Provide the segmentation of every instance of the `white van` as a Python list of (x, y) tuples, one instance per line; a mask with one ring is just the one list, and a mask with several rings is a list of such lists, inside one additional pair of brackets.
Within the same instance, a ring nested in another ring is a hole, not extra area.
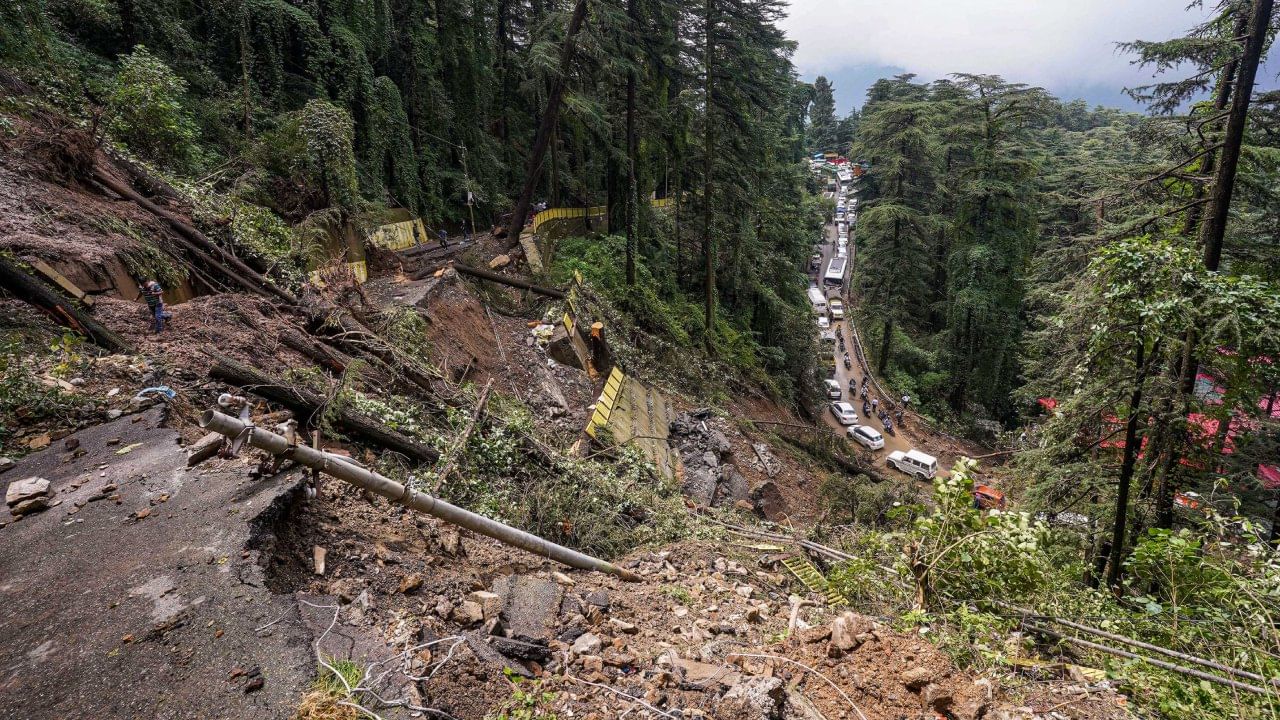
[(825, 316), (828, 308), (827, 300), (822, 291), (816, 287), (810, 287), (808, 290), (808, 298), (812, 305), (815, 314)]
[(937, 463), (936, 458), (913, 449), (904, 453), (900, 451), (893, 451), (887, 458), (888, 465), (906, 474), (927, 480), (933, 478), (937, 471)]
[(827, 398), (837, 400), (842, 399), (843, 394), (842, 389), (838, 381), (831, 379), (824, 380)]

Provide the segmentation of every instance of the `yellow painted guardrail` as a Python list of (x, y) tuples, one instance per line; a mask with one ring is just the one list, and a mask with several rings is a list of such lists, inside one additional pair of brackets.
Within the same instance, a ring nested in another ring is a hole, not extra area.
[[(531, 227), (533, 232), (537, 233), (542, 224), (551, 220), (571, 218), (598, 217), (604, 217), (608, 211), (608, 206), (593, 206), (588, 208), (578, 207), (556, 208), (549, 208), (536, 214)], [(656, 208), (667, 208), (675, 202), (672, 197), (657, 199), (650, 199), (650, 206)]]
[(597, 438), (597, 430), (606, 426), (617, 400), (626, 375), (615, 365), (607, 379), (603, 390), (596, 404), (596, 408), (585, 429), (586, 433), (594, 439)]

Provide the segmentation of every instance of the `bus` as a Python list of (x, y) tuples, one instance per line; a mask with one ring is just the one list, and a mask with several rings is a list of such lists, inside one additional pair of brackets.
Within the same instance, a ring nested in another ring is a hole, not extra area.
[(829, 285), (839, 286), (843, 284), (845, 271), (847, 264), (847, 257), (836, 257), (831, 259), (827, 270), (824, 276), (824, 284)]

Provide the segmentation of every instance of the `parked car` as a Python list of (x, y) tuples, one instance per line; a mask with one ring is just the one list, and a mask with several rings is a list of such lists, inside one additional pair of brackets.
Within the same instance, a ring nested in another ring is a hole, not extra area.
[(817, 318), (817, 324), (819, 328), (824, 330), (830, 328), (830, 321), (826, 315), (819, 315)]
[(811, 255), (810, 259), (809, 270), (814, 272), (820, 268), (822, 260), (822, 253), (816, 252)]
[(829, 399), (840, 400), (842, 397), (842, 390), (838, 381), (832, 379), (828, 379), (824, 381), (826, 392)]
[(842, 401), (837, 401), (830, 404), (830, 411), (840, 424), (848, 426), (858, 423), (858, 416), (854, 408), (850, 403)]
[(906, 474), (926, 480), (935, 477), (937, 470), (937, 463), (936, 458), (913, 449), (906, 452), (894, 451), (887, 458), (888, 465)]
[(847, 436), (870, 450), (878, 450), (884, 448), (884, 440), (883, 436), (880, 432), (869, 426), (865, 425), (847, 428)]
[(829, 309), (832, 320), (844, 320), (844, 312), (842, 300), (832, 298), (828, 302)]

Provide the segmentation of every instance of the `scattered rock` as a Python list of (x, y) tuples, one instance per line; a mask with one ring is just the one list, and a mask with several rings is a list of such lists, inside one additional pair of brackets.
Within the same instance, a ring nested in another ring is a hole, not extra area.
[(610, 606), (610, 596), (605, 590), (596, 590), (589, 593), (585, 599), (587, 603), (603, 610), (608, 610)]
[(551, 573), (552, 579), (559, 584), (571, 587), (575, 586), (576, 582), (571, 577), (564, 573), (556, 571)]
[(46, 448), (51, 444), (51, 438), (49, 433), (41, 433), (30, 438), (26, 441), (26, 445), (33, 450), (38, 450)]
[(830, 644), (829, 648), (831, 654), (837, 657), (842, 653), (857, 649), (864, 641), (858, 637), (871, 630), (870, 620), (862, 616), (849, 612), (844, 612), (831, 623)]
[(753, 490), (750, 495), (756, 510), (760, 515), (772, 522), (781, 522), (786, 520), (789, 515), (789, 508), (779, 488), (773, 481), (767, 481)]
[(80, 447), (80, 439), (73, 437), (64, 438), (63, 447), (64, 451), (69, 452), (73, 451)]
[(603, 660), (601, 657), (594, 655), (584, 655), (581, 659), (584, 670), (588, 672), (601, 672), (603, 669)]
[(902, 672), (898, 677), (904, 685), (913, 691), (919, 690), (929, 684), (934, 679), (934, 671), (926, 667), (921, 666), (912, 668)]
[(609, 622), (613, 625), (615, 629), (624, 634), (635, 634), (639, 631), (636, 625), (621, 620), (617, 618), (611, 618)]
[(463, 625), (473, 625), (482, 622), (484, 619), (483, 607), (478, 603), (469, 600), (463, 602), (452, 610), (452, 615), (453, 619)]
[(123, 413), (120, 409), (111, 409), (107, 411), (106, 416), (109, 420), (113, 420), (117, 419), (121, 417)]
[(675, 666), (683, 672), (683, 684), (687, 686), (695, 686), (699, 689), (706, 689), (713, 683), (718, 683), (726, 687), (733, 687), (741, 681), (742, 674), (721, 666), (678, 657), (675, 661)]
[(33, 476), (10, 484), (6, 494), (6, 501), (13, 516), (18, 517), (39, 512), (56, 505), (61, 502), (50, 502), (51, 494), (49, 481), (44, 478)]
[(10, 511), (13, 516), (18, 517), (42, 511), (50, 507), (49, 501), (47, 497), (34, 497), (18, 503), (10, 507)]
[(575, 640), (570, 648), (574, 655), (591, 655), (598, 654), (601, 650), (603, 643), (599, 636), (592, 633), (584, 633)]
[(402, 578), (397, 591), (403, 594), (409, 594), (415, 592), (422, 586), (424, 581), (422, 575), (418, 573), (412, 573)]
[(524, 575), (510, 575), (496, 579), (490, 589), (502, 599), (500, 616), (509, 636), (531, 642), (547, 641), (555, 636), (565, 592), (563, 586), (545, 579)]
[(11, 469), (16, 465), (16, 461), (12, 458), (8, 457), (0, 457), (0, 474)]
[(498, 269), (507, 266), (511, 261), (510, 255), (502, 254), (493, 258), (488, 264), (490, 269)]

